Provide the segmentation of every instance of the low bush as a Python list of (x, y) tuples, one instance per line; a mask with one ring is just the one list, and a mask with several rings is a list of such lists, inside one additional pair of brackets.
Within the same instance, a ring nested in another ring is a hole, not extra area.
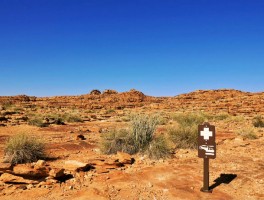
[(104, 153), (109, 154), (114, 154), (118, 152), (118, 151), (125, 152), (131, 154), (137, 153), (137, 149), (136, 148), (133, 144), (133, 140), (132, 140), (130, 131), (127, 129), (121, 129), (119, 130), (112, 130), (102, 135), (101, 151)]
[(243, 128), (237, 131), (237, 133), (238, 135), (242, 136), (243, 139), (255, 139), (259, 138), (257, 136), (254, 128)]
[(61, 116), (62, 120), (69, 123), (78, 122), (83, 122), (82, 118), (78, 115), (76, 114), (70, 113), (66, 113)]
[(43, 122), (43, 119), (40, 117), (33, 116), (35, 117), (30, 117), (28, 121), (28, 124), (33, 126), (42, 127), (47, 127), (48, 126), (47, 123)]
[(220, 113), (213, 116), (214, 121), (215, 120), (225, 120), (231, 117), (232, 116), (227, 113)]
[(231, 116), (230, 114), (223, 112), (222, 112), (215, 114), (205, 113), (201, 113), (201, 115), (203, 115), (207, 120), (220, 121), (229, 119)]
[(159, 158), (163, 156), (168, 155), (165, 151), (169, 148), (167, 144), (165, 139), (158, 137), (154, 139), (154, 134), (157, 126), (159, 122), (157, 116), (137, 115), (132, 115), (130, 123), (130, 127), (127, 129), (113, 130), (103, 135), (102, 138), (101, 149), (103, 153), (110, 154), (116, 153), (118, 151), (127, 152), (125, 153), (134, 154), (139, 152), (142, 153), (147, 153), (150, 157), (155, 158)]
[(135, 146), (139, 151), (143, 151), (149, 144), (152, 140), (153, 139), (156, 128), (159, 122), (159, 117), (155, 115), (156, 116), (140, 115), (133, 115), (131, 118), (131, 129), (132, 139)]
[(173, 116), (173, 120), (177, 121), (181, 126), (186, 126), (202, 124), (206, 119), (206, 116), (204, 114), (200, 113), (178, 113)]
[(197, 146), (197, 138), (198, 126), (199, 124), (203, 124), (206, 120), (206, 119), (205, 115), (198, 113), (185, 113), (181, 114), (178, 114), (174, 115), (173, 119), (178, 122), (178, 126), (173, 126), (168, 128), (167, 130), (170, 138), (175, 145), (176, 148), (196, 148)]
[(159, 125), (164, 125), (168, 124), (169, 120), (169, 118), (165, 117), (160, 117), (159, 120)]
[(262, 117), (261, 116), (257, 116), (253, 118), (253, 123), (254, 127), (264, 127), (264, 121)]
[(61, 116), (62, 115), (56, 114), (51, 113), (49, 114), (43, 116), (43, 117), (48, 124), (64, 125), (65, 124)]
[(107, 110), (106, 109), (105, 114), (112, 114), (116, 112), (115, 110), (111, 109)]
[(12, 102), (5, 102), (2, 104), (2, 108), (5, 110), (8, 110), (12, 108), (14, 105)]
[(166, 158), (170, 156), (170, 153), (171, 149), (168, 143), (168, 142), (167, 138), (163, 135), (158, 135), (160, 136), (155, 137), (150, 144), (148, 148), (147, 153), (150, 158), (155, 159)]
[(177, 127), (173, 126), (168, 128), (167, 130), (170, 138), (173, 143), (174, 143), (176, 148), (181, 148), (185, 149), (186, 148), (190, 148), (192, 149), (197, 148), (197, 139), (198, 125), (184, 126), (186, 125), (180, 125)]
[(41, 142), (37, 140), (36, 139), (24, 134), (19, 134), (10, 138), (6, 143), (4, 153), (5, 151), (5, 160), (11, 164), (26, 163), (37, 161), (39, 159), (43, 159), (45, 156), (45, 148), (44, 143)]

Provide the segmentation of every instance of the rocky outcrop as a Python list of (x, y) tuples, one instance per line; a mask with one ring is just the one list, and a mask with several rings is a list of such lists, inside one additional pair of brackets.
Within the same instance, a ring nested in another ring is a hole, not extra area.
[(90, 95), (100, 95), (102, 93), (98, 90), (92, 90), (90, 93)]
[(228, 113), (232, 115), (239, 115), (254, 116), (260, 114), (264, 114), (264, 92), (258, 93), (254, 93), (244, 92), (236, 90), (231, 90), (224, 89), (220, 90), (200, 90), (186, 94), (184, 94), (168, 99), (168, 107), (176, 108), (180, 111), (186, 111), (190, 112), (197, 111), (201, 111), (215, 113)]
[(104, 91), (103, 94), (104, 95), (118, 94), (119, 93), (115, 90), (108, 89)]
[(46, 110), (51, 109), (51, 110), (65, 108), (73, 108), (97, 110), (102, 109), (111, 109), (138, 108), (143, 107), (147, 109), (174, 109), (175, 111), (190, 112), (202, 111), (214, 113), (224, 112), (233, 115), (245, 115), (250, 117), (264, 114), (264, 92), (256, 93), (252, 93), (235, 90), (229, 90), (225, 89), (217, 90), (200, 90), (186, 94), (179, 95), (174, 97), (155, 97), (147, 96), (139, 91), (133, 89), (127, 92), (123, 92), (119, 93), (114, 90), (106, 90), (102, 93), (98, 90), (94, 90), (89, 94), (77, 96), (65, 96), (43, 97), (31, 97), (24, 95), (9, 97), (0, 97), (0, 107), (3, 109), (0, 112), (0, 121), (3, 125), (8, 121), (13, 121), (13, 124), (18, 123), (23, 123), (23, 120), (14, 121), (12, 118), (19, 118), (16, 111), (10, 112), (6, 112), (5, 107), (13, 104), (21, 106), (25, 108), (30, 108), (34, 110), (34, 107), (40, 107)]
[(32, 102), (36, 100), (36, 97), (32, 96), (22, 95), (19, 95), (15, 96), (4, 96), (0, 97), (0, 103), (3, 104), (10, 104), (14, 103), (19, 104), (21, 103)]

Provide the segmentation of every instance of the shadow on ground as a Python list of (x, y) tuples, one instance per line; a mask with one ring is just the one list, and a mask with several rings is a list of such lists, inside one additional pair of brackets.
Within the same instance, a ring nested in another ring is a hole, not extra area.
[(220, 176), (216, 179), (214, 181), (215, 183), (208, 188), (211, 190), (217, 187), (223, 183), (224, 184), (228, 184), (236, 178), (238, 176), (235, 174), (220, 174)]

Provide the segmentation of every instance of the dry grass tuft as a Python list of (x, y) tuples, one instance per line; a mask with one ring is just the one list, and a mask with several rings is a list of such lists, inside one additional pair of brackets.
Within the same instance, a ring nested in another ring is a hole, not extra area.
[(198, 113), (184, 113), (182, 114), (178, 114), (174, 115), (173, 119), (178, 122), (178, 126), (173, 126), (168, 128), (167, 130), (170, 137), (176, 148), (196, 148), (197, 146), (197, 137), (198, 125), (201, 124), (206, 121), (206, 117), (202, 114)]
[(6, 161), (12, 164), (25, 163), (33, 162), (38, 160), (39, 159), (43, 159), (45, 156), (45, 151), (44, 153), (45, 148), (44, 143), (41, 142), (25, 134), (19, 134), (10, 138), (7, 142), (5, 146), (5, 157)]
[(255, 139), (259, 138), (257, 137), (255, 129), (250, 127), (251, 128), (243, 128), (237, 131), (237, 134), (241, 136), (242, 136), (243, 139)]

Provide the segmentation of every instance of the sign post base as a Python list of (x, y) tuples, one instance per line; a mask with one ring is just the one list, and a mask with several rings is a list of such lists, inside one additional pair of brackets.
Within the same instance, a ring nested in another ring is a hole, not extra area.
[(200, 191), (203, 192), (208, 193), (212, 193), (213, 190), (211, 189), (207, 189), (201, 188)]

